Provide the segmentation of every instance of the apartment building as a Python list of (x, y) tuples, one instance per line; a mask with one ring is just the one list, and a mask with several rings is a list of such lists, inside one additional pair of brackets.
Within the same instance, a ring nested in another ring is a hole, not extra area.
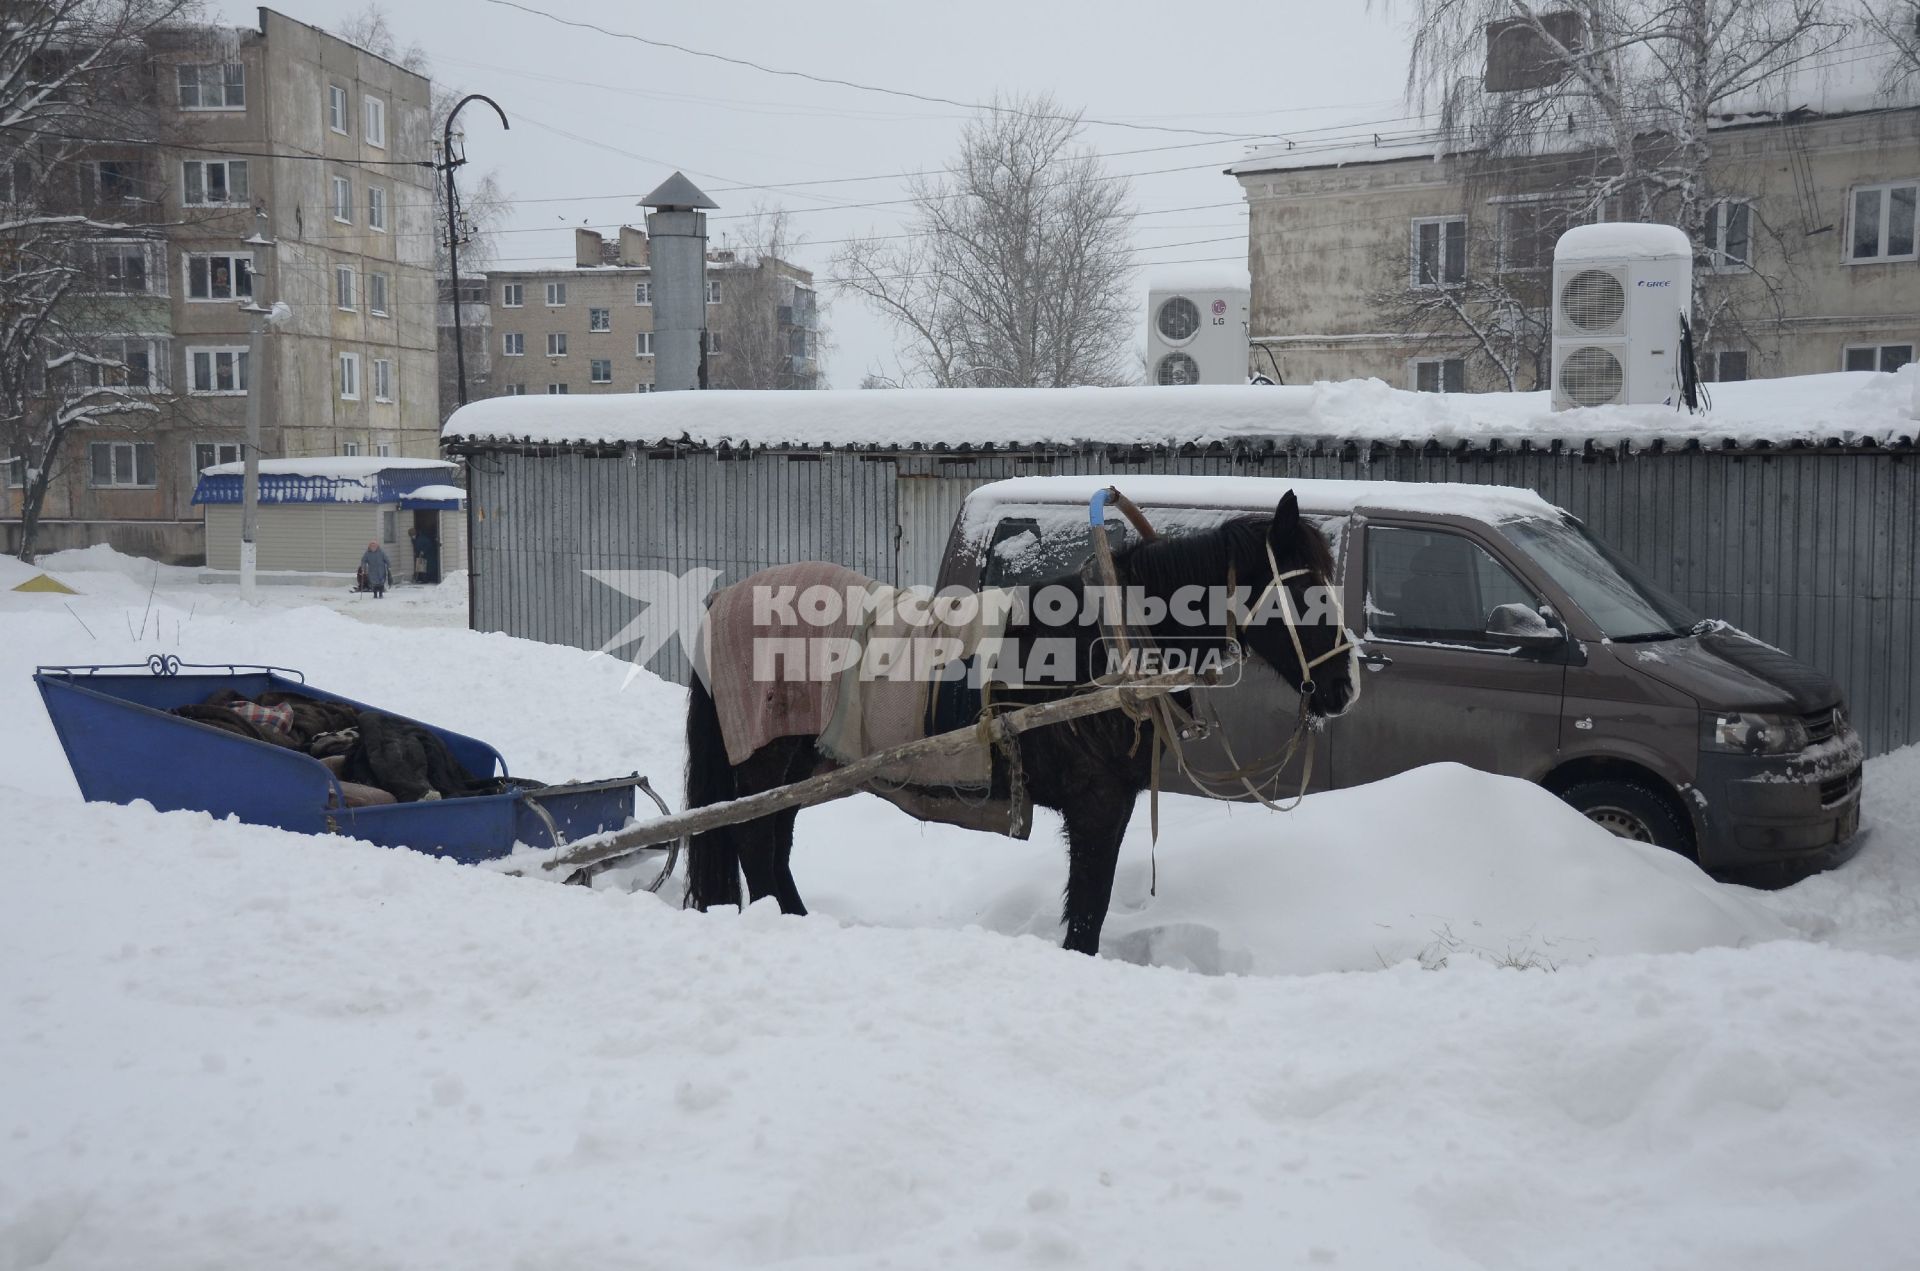
[[(204, 554), (202, 520), (191, 502), (201, 467), (241, 458), (248, 395), (262, 393), (262, 456), (379, 455), (430, 457), (438, 454), (432, 172), (418, 163), (433, 160), (428, 80), (307, 24), (262, 7), (256, 28), (172, 27), (150, 38), (152, 91), (161, 144), (103, 150), (91, 164), (96, 200), (139, 228), (83, 245), (97, 260), (84, 300), (118, 316), (127, 366), (160, 408), (147, 419), (73, 436), (43, 511), (40, 551), (103, 542), (170, 560), (193, 561)], [(251, 366), (249, 302), (286, 302), (290, 315), (265, 339), (264, 366)], [(21, 503), (16, 464), (3, 513), (13, 551)]]
[[(1595, 217), (1573, 207), (1567, 192), (1595, 159), (1572, 144), (1547, 144), (1528, 159), (1491, 164), (1471, 149), (1450, 152), (1430, 133), (1343, 146), (1273, 150), (1230, 167), (1250, 204), (1251, 370), (1291, 382), (1376, 377), (1399, 387), (1440, 391), (1503, 390), (1510, 385), (1464, 322), (1447, 320), (1452, 301), (1479, 314), (1496, 340), (1521, 323), (1546, 347), (1552, 248), (1561, 230)], [(1920, 245), (1914, 213), (1920, 190), (1920, 106), (1891, 99), (1853, 68), (1852, 79), (1821, 78), (1774, 94), (1785, 109), (1745, 111), (1714, 121), (1708, 179), (1717, 199), (1708, 217), (1707, 241), (1696, 243), (1695, 269), (1706, 273), (1706, 301), (1721, 317), (1699, 354), (1703, 379), (1726, 380), (1862, 369), (1892, 370), (1913, 359), (1920, 340)], [(1547, 369), (1544, 357), (1522, 367), (1513, 388), (1545, 388)], [(1491, 313), (1489, 294), (1514, 300), (1506, 315)]]
[[(491, 383), (483, 394), (469, 362), (470, 395), (651, 392), (654, 385), (652, 287), (646, 232), (623, 226), (612, 240), (592, 230), (577, 229), (575, 267), (493, 271), (488, 274), (491, 337)], [(811, 388), (819, 384), (817, 308), (811, 272), (777, 258), (748, 263), (726, 249), (708, 252), (705, 288), (708, 307), (707, 378), (708, 387)], [(462, 305), (463, 322), (473, 321), (471, 306)]]

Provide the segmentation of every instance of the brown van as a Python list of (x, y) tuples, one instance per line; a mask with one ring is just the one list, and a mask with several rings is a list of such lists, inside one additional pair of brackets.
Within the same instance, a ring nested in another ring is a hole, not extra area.
[[(1347, 624), (1360, 642), (1360, 700), (1315, 737), (1309, 789), (1352, 787), (1427, 763), (1451, 761), (1540, 783), (1613, 833), (1685, 852), (1716, 873), (1758, 882), (1783, 881), (1841, 862), (1857, 850), (1863, 752), (1833, 680), (1727, 624), (1690, 612), (1567, 514), (1527, 489), (1459, 484), (1129, 475), (1116, 481), (1164, 535), (1207, 527), (1234, 516), (1269, 514), (1287, 488), (1332, 542)], [(1087, 500), (1115, 477), (1020, 477), (971, 491), (952, 529), (939, 586), (1017, 586), (1075, 571), (1088, 556)], [(1246, 682), (1206, 694), (1230, 746), (1242, 759), (1271, 750), (1295, 719), (1294, 694), (1275, 677), (1250, 665)], [(1218, 736), (1198, 749), (1198, 763), (1228, 767)], [(1277, 785), (1290, 792), (1301, 780), (1296, 766)]]

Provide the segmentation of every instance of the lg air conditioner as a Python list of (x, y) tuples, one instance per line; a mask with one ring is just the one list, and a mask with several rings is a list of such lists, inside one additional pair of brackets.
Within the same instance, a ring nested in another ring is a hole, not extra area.
[(1243, 270), (1236, 269), (1232, 275), (1161, 272), (1150, 279), (1148, 295), (1147, 374), (1149, 384), (1167, 386), (1194, 384), (1244, 384), (1248, 382), (1248, 331), (1250, 290)]
[(1555, 409), (1621, 404), (1671, 403), (1681, 390), (1681, 319), (1690, 313), (1693, 251), (1685, 234), (1675, 227), (1635, 223), (1607, 223), (1576, 227), (1563, 234), (1556, 245), (1553, 272), (1552, 403)]

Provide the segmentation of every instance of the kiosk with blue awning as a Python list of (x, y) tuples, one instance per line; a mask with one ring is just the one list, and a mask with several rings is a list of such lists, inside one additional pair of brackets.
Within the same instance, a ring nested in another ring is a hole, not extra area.
[[(441, 459), (348, 456), (260, 460), (258, 566), (265, 582), (272, 573), (304, 580), (311, 575), (338, 575), (350, 581), (369, 542), (379, 542), (390, 558), (396, 581), (438, 582), (446, 573), (466, 569), (464, 491), (454, 483), (459, 465)], [(205, 508), (207, 564), (213, 570), (238, 570), (244, 465), (236, 462), (204, 468), (192, 502)]]

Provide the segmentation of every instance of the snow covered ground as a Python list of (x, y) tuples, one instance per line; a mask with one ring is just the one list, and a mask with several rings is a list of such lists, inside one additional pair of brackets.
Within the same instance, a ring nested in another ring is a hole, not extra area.
[(1052, 946), (1064, 858), (1050, 823), (1025, 844), (912, 822), (875, 799), (854, 799), (801, 816), (795, 871), (815, 916), (691, 915), (646, 894), (558, 887), (353, 843), (80, 801), (28, 677), (35, 663), (133, 661), (160, 650), (190, 661), (276, 661), (335, 688), (493, 740), (516, 770), (554, 780), (641, 770), (677, 788), (681, 692), (604, 658), (460, 628), (461, 581), (373, 600), (327, 589), (268, 588), (254, 610), (194, 576), (92, 550), (42, 562), (83, 594), (11, 593), (19, 567), (0, 564), (0, 974), (0, 1268), (943, 1266), (1906, 1268), (1920, 1176), (1920, 751), (1875, 760), (1868, 773), (1870, 842), (1847, 868), (1772, 895), (1713, 885), (1677, 859), (1607, 839), (1534, 788), (1444, 766), (1312, 800), (1291, 816), (1170, 799), (1150, 897), (1144, 814), (1127, 846), (1103, 959), (1072, 958)]

